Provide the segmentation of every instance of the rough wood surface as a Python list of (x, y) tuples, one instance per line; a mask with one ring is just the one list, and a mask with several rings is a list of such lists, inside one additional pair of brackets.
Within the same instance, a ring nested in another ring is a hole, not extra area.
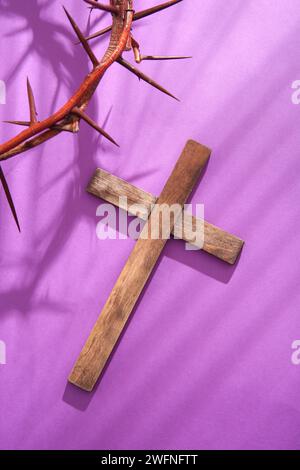
[(169, 228), (169, 235), (177, 218), (181, 213), (182, 209), (210, 155), (210, 150), (193, 141), (188, 141), (150, 216), (113, 289), (69, 377), (69, 381), (75, 385), (87, 391), (91, 391), (96, 383), (109, 357), (113, 350), (124, 327), (161, 253), (167, 241), (166, 239), (152, 239), (145, 236), (157, 220), (157, 214), (161, 205), (165, 204), (170, 205), (177, 204), (177, 208)]
[[(90, 182), (87, 188), (88, 192), (113, 204), (129, 212), (130, 215), (137, 216), (145, 220), (147, 219), (153, 206), (157, 201), (157, 197), (147, 192), (142, 190), (131, 184), (101, 169), (97, 169)], [(243, 247), (244, 243), (241, 239), (205, 221), (197, 219), (190, 214), (184, 213), (184, 228), (182, 232), (181, 222), (179, 221), (174, 225), (173, 233), (177, 238), (181, 238), (185, 241), (189, 243), (193, 240), (195, 227), (199, 227), (201, 231), (196, 242), (192, 242), (191, 244), (230, 264), (235, 263)]]

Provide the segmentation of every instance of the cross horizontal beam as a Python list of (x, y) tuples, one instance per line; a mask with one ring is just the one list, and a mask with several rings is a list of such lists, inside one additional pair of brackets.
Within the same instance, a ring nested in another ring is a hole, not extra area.
[[(102, 169), (97, 169), (94, 174), (87, 188), (89, 193), (110, 203), (113, 204), (126, 211), (131, 215), (147, 220), (153, 206), (157, 201), (157, 197), (109, 173)], [(202, 237), (196, 237), (196, 241), (192, 245), (232, 265), (235, 263), (244, 245), (244, 241), (237, 237), (203, 220), (199, 222), (195, 217), (189, 214), (185, 213), (183, 218), (184, 222), (183, 231), (180, 220), (176, 222), (172, 233), (176, 238), (180, 238), (189, 243), (194, 238), (196, 226), (202, 228)], [(144, 208), (144, 212), (141, 212), (140, 208)]]

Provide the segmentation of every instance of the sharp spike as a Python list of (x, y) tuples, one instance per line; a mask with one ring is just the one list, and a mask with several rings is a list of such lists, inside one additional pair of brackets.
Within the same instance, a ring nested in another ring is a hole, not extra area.
[[(183, 0), (171, 0), (173, 1), (169, 1), (157, 6), (143, 10), (134, 14), (133, 21), (137, 21), (153, 14), (168, 8), (181, 2)], [(103, 35), (111, 31), (113, 26), (109, 26), (87, 37), (86, 40), (87, 41), (94, 39)]]
[(161, 61), (168, 60), (175, 60), (190, 59), (193, 57), (191, 56), (143, 56), (142, 54), (141, 58), (142, 62), (144, 60), (158, 61), (163, 60)]
[(20, 126), (28, 127), (32, 124), (31, 123), (30, 121), (24, 121), (8, 120), (4, 120), (3, 122), (5, 123), (12, 124)]
[(9, 187), (4, 174), (1, 165), (0, 168), (0, 180), (2, 184), (5, 194), (11, 210), (13, 216), (19, 232), (21, 232), (20, 226), (16, 211), (12, 197), (10, 192)]
[(110, 5), (106, 5), (97, 1), (93, 0), (83, 0), (94, 8), (99, 9), (103, 11), (109, 12), (113, 14), (117, 14), (119, 13), (119, 9), (116, 7)]
[(28, 76), (27, 79), (27, 90), (29, 106), (30, 114), (30, 125), (34, 124), (38, 121), (37, 117), (37, 113), (36, 108), (35, 101), (31, 85)]
[(168, 8), (181, 2), (183, 0), (171, 0), (156, 6), (143, 10), (139, 12), (135, 13), (134, 18), (135, 21), (146, 17), (151, 15)]
[(111, 142), (118, 147), (120, 146), (117, 143), (105, 130), (98, 126), (98, 124), (94, 121), (83, 111), (80, 108), (77, 107), (73, 108), (72, 113), (76, 114), (78, 116), (82, 119), (94, 129), (99, 132), (102, 136), (106, 138)]
[(135, 75), (140, 79), (148, 83), (154, 87), (155, 88), (173, 98), (178, 101), (180, 101), (180, 100), (169, 92), (168, 91), (153, 80), (142, 72), (136, 68), (131, 64), (122, 58), (120, 57), (117, 61), (117, 62)]
[(87, 53), (92, 62), (95, 68), (99, 64), (98, 60), (91, 49), (86, 39), (85, 39), (83, 34), (74, 20), (65, 7), (63, 6), (65, 12), (70, 22), (72, 27), (78, 38), (83, 47)]
[[(106, 33), (111, 31), (112, 30), (112, 26), (109, 26), (85, 38), (87, 42), (88, 41), (94, 39), (103, 35)], [(79, 44), (81, 42), (76, 42), (76, 44)]]
[(142, 55), (141, 55), (139, 43), (131, 36), (131, 46), (134, 54), (135, 62), (139, 64), (142, 60)]

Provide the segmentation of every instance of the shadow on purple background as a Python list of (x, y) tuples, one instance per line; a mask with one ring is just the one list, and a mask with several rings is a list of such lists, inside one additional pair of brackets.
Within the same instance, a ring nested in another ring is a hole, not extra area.
[[(147, 53), (190, 53), (195, 43), (199, 46), (189, 64), (143, 65), (142, 69), (178, 95), (183, 102), (175, 103), (113, 66), (88, 110), (121, 144), (120, 152), (83, 124), (79, 136), (63, 136), (28, 154), (5, 162), (4, 168), (12, 186), (23, 231), (19, 237), (4, 203), (0, 205), (1, 231), (1, 291), (0, 338), (8, 345), (8, 364), (1, 369), (0, 448), (187, 448), (268, 448), (299, 448), (299, 369), (290, 363), (290, 345), (299, 335), (299, 183), (299, 110), (290, 101), (290, 83), (299, 77), (297, 1), (290, 0), (289, 4), (238, 0), (227, 1), (203, 0), (200, 13), (195, 3), (187, 0), (170, 12), (138, 25), (136, 36)], [(203, 253), (186, 252), (182, 242), (170, 240), (139, 302), (129, 325), (94, 393), (89, 395), (66, 384), (66, 378), (130, 251), (132, 242), (98, 241), (95, 234), (97, 201), (85, 194), (85, 187), (97, 165), (158, 195), (187, 138), (195, 138), (214, 150), (205, 175), (192, 198), (205, 203), (206, 219), (246, 240), (246, 249), (235, 269)], [(8, 84), (8, 104), (0, 109), (2, 119), (22, 119), (26, 104), (25, 78), (28, 73), (37, 95), (38, 110), (44, 117), (67, 98), (90, 68), (84, 53), (73, 45), (74, 37), (58, 2), (15, 1), (0, 1), (2, 47), (9, 42), (11, 50), (1, 49), (3, 60), (1, 76)], [(66, 6), (85, 29), (80, 2), (65, 0)], [(1, 141), (14, 134), (15, 129), (1, 126)], [(97, 52), (107, 41), (95, 41)]]
[[(4, 36), (8, 38), (21, 32), (31, 31), (32, 38), (20, 61), (14, 65), (5, 80), (8, 84), (29, 55), (34, 55), (51, 67), (55, 75), (57, 86), (49, 112), (54, 112), (58, 106), (59, 87), (66, 86), (70, 92), (76, 89), (90, 68), (89, 60), (80, 50), (80, 45), (70, 53), (66, 45), (74, 45), (75, 38), (67, 21), (64, 27), (54, 22), (43, 19), (43, 10), (51, 7), (51, 1), (46, 1), (41, 4), (36, 0), (28, 0), (24, 3), (17, 0), (10, 0), (5, 2), (5, 6), (0, 3), (0, 16), (12, 18), (16, 16), (26, 19), (26, 24), (20, 28), (12, 28), (11, 32)], [(73, 137), (77, 144), (77, 149), (71, 169), (76, 172), (75, 184), (66, 188), (58, 229), (55, 227), (48, 245), (31, 278), (24, 287), (13, 289), (6, 293), (1, 293), (1, 299), (7, 310), (14, 309), (25, 312), (30, 310), (32, 295), (37, 285), (42, 282), (45, 273), (60, 255), (68, 241), (79, 218), (87, 217), (94, 218), (94, 214), (85, 196), (85, 188), (95, 166), (94, 161), (95, 157), (103, 138), (97, 134), (83, 122), (81, 126), (80, 134)], [(89, 109), (90, 116), (97, 114), (94, 100), (92, 100)], [(111, 109), (101, 125), (104, 129), (108, 125)], [(47, 184), (46, 189), (56, 184), (57, 180), (50, 176), (50, 180)], [(59, 175), (60, 179), (67, 178), (68, 169)], [(36, 240), (37, 245), (41, 244), (45, 238), (43, 233), (40, 238)], [(48, 304), (50, 308), (60, 309), (59, 304)], [(14, 125), (13, 134), (20, 129)], [(19, 115), (10, 118), (23, 119)], [(65, 19), (63, 9), (60, 14)], [(13, 178), (13, 173), (9, 171), (11, 178)], [(23, 214), (19, 213), (22, 222)], [(38, 175), (39, 162), (36, 172)], [(61, 136), (57, 138), (58, 144)], [(27, 152), (23, 155), (26, 159)], [(40, 151), (40, 146), (36, 152)]]

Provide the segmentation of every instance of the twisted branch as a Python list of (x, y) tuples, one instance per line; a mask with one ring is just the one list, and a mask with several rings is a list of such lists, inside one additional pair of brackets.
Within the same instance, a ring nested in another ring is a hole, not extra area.
[[(0, 145), (0, 162), (40, 145), (64, 131), (75, 133), (79, 131), (79, 124), (82, 119), (116, 146), (115, 140), (93, 121), (85, 112), (88, 105), (105, 73), (113, 63), (117, 62), (135, 75), (169, 96), (176, 98), (164, 88), (122, 58), (122, 52), (133, 49), (135, 60), (138, 64), (143, 60), (159, 60), (188, 58), (177, 56), (166, 57), (162, 56), (141, 56), (138, 43), (132, 38), (131, 29), (133, 21), (146, 17), (178, 3), (183, 0), (172, 0), (140, 12), (135, 13), (133, 9), (134, 0), (110, 0), (110, 4), (106, 5), (95, 0), (84, 0), (90, 7), (111, 13), (112, 17), (112, 25), (107, 29), (111, 34), (108, 47), (102, 59), (98, 60), (87, 41), (91, 38), (85, 38), (80, 29), (68, 11), (64, 8), (65, 12), (78, 39), (92, 62), (93, 69), (85, 78), (77, 90), (65, 104), (56, 112), (43, 120), (39, 121), (37, 115), (36, 106), (32, 89), (29, 81), (27, 78), (27, 90), (29, 105), (30, 121), (4, 121), (8, 123), (26, 127), (27, 128)], [(16, 213), (5, 177), (0, 166), (0, 179), (13, 214), (18, 226)]]

